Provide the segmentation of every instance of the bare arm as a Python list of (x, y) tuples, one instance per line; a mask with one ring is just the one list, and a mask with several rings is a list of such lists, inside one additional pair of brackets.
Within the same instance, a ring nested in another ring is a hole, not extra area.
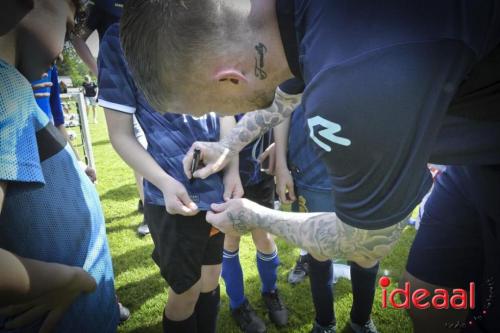
[(288, 167), (287, 162), (288, 138), (291, 119), (287, 118), (282, 123), (275, 127), (274, 132), (276, 165), (275, 166), (276, 188), (276, 193), (277, 193), (281, 203), (289, 204), (296, 200), (293, 178)]
[(162, 191), (164, 195), (167, 211), (172, 214), (194, 215), (198, 212), (196, 205), (192, 201), (183, 185), (169, 175), (162, 169), (148, 152), (140, 145), (135, 136), (133, 130), (133, 119), (131, 114), (129, 114), (105, 108), (105, 114), (111, 143), (113, 147), (120, 156), (127, 164)]
[(98, 69), (96, 60), (92, 54), (88, 46), (83, 38), (78, 36), (74, 36), (73, 38), (72, 36), (71, 42), (76, 52), (82, 60), (87, 66), (94, 75), (97, 76), (98, 74)]
[[(40, 332), (48, 332), (53, 328), (68, 306), (82, 293), (92, 292), (96, 286), (94, 279), (80, 267), (75, 267), (53, 263), (44, 262), (20, 257), (6, 250), (0, 248), (0, 297), (0, 314), (9, 317), (15, 317), (5, 324), (6, 329), (24, 326), (45, 316)], [(7, 190), (7, 183), (0, 181), (0, 214), (2, 210)], [(36, 313), (37, 309), (42, 309), (42, 313)], [(16, 317), (20, 313), (24, 314)], [(12, 304), (20, 304), (15, 306)]]
[(315, 255), (318, 259), (335, 258), (352, 260), (365, 267), (372, 267), (376, 261), (385, 257), (396, 243), (405, 225), (403, 221), (390, 227), (377, 230), (367, 230), (355, 228), (342, 222), (335, 213), (290, 213), (269, 209), (245, 199), (238, 199), (219, 205), (211, 205), (214, 212), (207, 214), (207, 221), (224, 232), (242, 234), (256, 228), (260, 228), (277, 236), (282, 237), (289, 242), (305, 249)]
[[(230, 159), (235, 156), (247, 145), (257, 138), (265, 133), (291, 115), (296, 106), (301, 103), (301, 95), (290, 95), (283, 92), (278, 88), (276, 92), (273, 104), (268, 108), (251, 112), (245, 115), (231, 131), (228, 135), (223, 138), (220, 142), (195, 142), (186, 156), (183, 163), (185, 172), (188, 178), (195, 177), (200, 178), (204, 178), (223, 169)], [(193, 157), (193, 152), (196, 148), (202, 151), (203, 160), (206, 166), (205, 168), (199, 170), (193, 175), (190, 174), (189, 166)]]

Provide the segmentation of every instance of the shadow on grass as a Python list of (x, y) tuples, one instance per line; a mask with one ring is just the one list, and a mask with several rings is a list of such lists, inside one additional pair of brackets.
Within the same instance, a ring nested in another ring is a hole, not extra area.
[(124, 226), (119, 225), (111, 227), (107, 227), (107, 233), (114, 232), (126, 229), (135, 229), (142, 219), (142, 214), (138, 213), (137, 211), (133, 211), (133, 212), (123, 215), (116, 216), (112, 217), (106, 219), (106, 224), (110, 224), (117, 220), (126, 219), (135, 216), (137, 216), (137, 223), (130, 223), (130, 225)]
[(116, 277), (117, 276), (129, 270), (133, 270), (139, 268), (147, 268), (153, 266), (157, 267), (151, 257), (151, 255), (153, 248), (153, 244), (148, 243), (144, 245), (137, 247), (120, 255), (113, 257), (113, 263)]
[(93, 142), (92, 145), (93, 147), (97, 146), (106, 145), (110, 144), (110, 141), (108, 140), (101, 140), (99, 141)]
[(167, 285), (164, 279), (160, 275), (158, 271), (156, 273), (148, 276), (138, 281), (127, 284), (117, 289), (117, 294), (121, 302), (130, 309), (132, 313), (140, 309), (140, 308), (144, 303), (160, 294), (165, 294), (165, 300), (166, 298), (166, 289)]
[(125, 184), (118, 187), (113, 188), (109, 190), (103, 194), (100, 197), (102, 201), (106, 200), (119, 201), (126, 201), (135, 198), (137, 198), (137, 191), (135, 183), (128, 183), (130, 184)]

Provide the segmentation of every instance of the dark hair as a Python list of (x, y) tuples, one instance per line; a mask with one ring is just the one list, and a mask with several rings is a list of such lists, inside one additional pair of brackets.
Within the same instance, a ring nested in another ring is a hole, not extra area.
[(167, 101), (175, 94), (174, 89), (179, 88), (180, 83), (194, 82), (191, 72), (199, 66), (200, 59), (220, 37), (222, 23), (220, 17), (220, 4), (218, 0), (128, 0), (125, 4), (121, 24), (121, 41), (123, 50), (136, 83), (152, 106), (161, 112), (166, 112), (165, 107)]

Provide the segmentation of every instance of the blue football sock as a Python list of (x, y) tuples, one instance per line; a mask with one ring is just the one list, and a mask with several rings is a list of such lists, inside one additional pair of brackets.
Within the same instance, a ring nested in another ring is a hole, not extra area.
[(261, 280), (262, 284), (261, 292), (271, 292), (277, 289), (276, 281), (277, 283), (277, 269), (280, 263), (276, 248), (273, 253), (269, 254), (265, 254), (257, 250), (257, 266)]
[(229, 298), (230, 302), (230, 308), (235, 309), (241, 306), (245, 302), (243, 274), (239, 258), (239, 251), (231, 252), (224, 249), (223, 254), (222, 271), (221, 275), (225, 282), (226, 288), (226, 292)]

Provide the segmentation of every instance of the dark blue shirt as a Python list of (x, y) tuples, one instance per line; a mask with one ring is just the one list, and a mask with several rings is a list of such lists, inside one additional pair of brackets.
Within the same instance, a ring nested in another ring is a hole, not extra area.
[(88, 18), (86, 22), (87, 28), (91, 31), (97, 30), (100, 40), (103, 38), (104, 34), (109, 27), (113, 24), (119, 21), (123, 11), (123, 6), (126, 0), (94, 0), (89, 2), (89, 13)]
[[(262, 166), (258, 159), (261, 154), (267, 149), (272, 142), (272, 131), (268, 132), (243, 148), (239, 155), (239, 164), (241, 181), (243, 186), (250, 186), (255, 185), (270, 177), (261, 171)], [(241, 119), (243, 115), (239, 115), (235, 117), (237, 122)]]
[(307, 133), (305, 113), (301, 105), (292, 114), (289, 132), (288, 145), (288, 165), (293, 177), (295, 186), (315, 191), (326, 191), (330, 192), (332, 189), (331, 180), (328, 174), (327, 169), (320, 157), (314, 150), (313, 144), (304, 133)]
[(297, 1), (277, 1), (280, 29), (290, 67), (305, 83), (302, 105), (304, 109), (309, 138), (328, 168), (335, 198), (335, 210), (342, 221), (354, 226), (367, 229), (383, 228), (394, 224), (408, 216), (431, 186), (432, 181), (426, 166), (426, 162), (465, 164), (494, 164), (500, 162), (500, 123), (494, 124), (447, 114), (449, 107), (464, 81), (500, 42), (500, 7), (498, 1), (456, 0), (402, 2), (398, 0), (379, 2), (370, 1), (310, 0)]
[[(215, 174), (203, 180), (199, 179), (190, 182), (184, 174), (182, 163), (183, 157), (195, 141), (219, 141), (219, 122), (217, 116), (213, 113), (199, 118), (178, 114), (165, 113), (161, 114), (152, 109), (135, 85), (126, 63), (120, 46), (119, 33), (119, 24), (111, 25), (101, 41), (99, 56), (99, 103), (102, 107), (121, 112), (135, 114), (146, 135), (148, 146), (147, 150), (165, 172), (180, 182), (185, 186), (191, 197), (201, 210), (208, 210), (211, 203), (223, 202), (223, 184), (220, 174)], [(164, 205), (163, 193), (150, 182), (145, 181), (144, 185), (145, 199), (147, 203), (158, 205)]]

